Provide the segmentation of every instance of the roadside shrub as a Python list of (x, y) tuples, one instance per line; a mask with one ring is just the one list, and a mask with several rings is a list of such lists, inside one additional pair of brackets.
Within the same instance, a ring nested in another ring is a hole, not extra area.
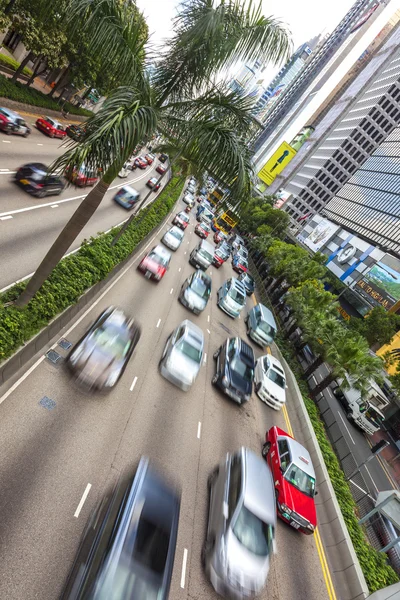
[(0, 296), (0, 361), (7, 359), (24, 343), (34, 336), (54, 318), (69, 306), (77, 302), (80, 296), (90, 287), (104, 278), (118, 264), (130, 256), (139, 242), (161, 223), (171, 210), (179, 197), (184, 183), (176, 176), (168, 184), (153, 203), (141, 210), (114, 248), (109, 245), (119, 229), (115, 228), (108, 233), (83, 242), (78, 252), (63, 259), (57, 266), (30, 303), (24, 309), (18, 309), (12, 306), (3, 307), (3, 304), (15, 300), (25, 287), (27, 282), (17, 284)]
[[(0, 53), (0, 66), (1, 64), (13, 70), (14, 71), (16, 71), (20, 65), (20, 63), (16, 60), (11, 57), (8, 56)], [(22, 72), (23, 74), (29, 77), (32, 75), (32, 70), (26, 67), (25, 66)]]
[[(5, 98), (41, 108), (54, 110), (61, 112), (61, 106), (53, 99), (39, 91), (31, 87), (28, 87), (18, 81), (14, 83), (9, 79), (3, 75), (0, 75), (0, 97)], [(87, 116), (91, 116), (92, 112), (75, 106), (67, 102), (63, 104), (65, 111), (73, 114)]]

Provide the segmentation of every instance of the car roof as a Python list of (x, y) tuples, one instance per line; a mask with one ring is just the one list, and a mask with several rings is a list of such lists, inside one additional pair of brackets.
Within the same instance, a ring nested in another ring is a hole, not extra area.
[(274, 485), (271, 472), (265, 460), (260, 457), (251, 450), (247, 448), (241, 448), (241, 453), (244, 470), (244, 483), (243, 487), (244, 499), (244, 505), (254, 514), (266, 523), (275, 525), (277, 521)]
[(298, 441), (289, 436), (284, 436), (278, 435), (279, 438), (285, 437), (289, 447), (292, 462), (297, 466), (303, 471), (315, 479), (315, 473), (310, 454), (305, 447), (301, 445)]
[(267, 357), (270, 364), (273, 368), (277, 370), (277, 372), (281, 373), (284, 375), (285, 373), (282, 365), (280, 362), (280, 361), (270, 354), (269, 354), (262, 357), (260, 358), (264, 358)]
[(0, 107), (1, 110), (8, 115), (15, 118), (22, 118), (18, 113), (8, 108), (4, 107)]
[(119, 191), (125, 190), (127, 192), (133, 195), (139, 195), (139, 192), (130, 186), (126, 185), (125, 185), (121, 187)]
[(151, 250), (153, 251), (162, 256), (163, 256), (168, 259), (169, 258), (171, 258), (171, 253), (162, 246), (161, 245), (157, 245)]
[(199, 245), (201, 247), (210, 252), (210, 254), (214, 255), (214, 247), (211, 243), (206, 240), (202, 240)]
[(197, 344), (202, 348), (204, 341), (204, 335), (202, 330), (190, 320), (186, 319), (178, 326), (185, 328), (184, 338), (191, 338)]
[(154, 177), (149, 180), (152, 182), (157, 182), (158, 181), (157, 177)]
[(211, 285), (212, 279), (210, 275), (203, 271), (199, 269), (193, 274), (193, 275), (194, 278), (198, 278), (203, 280)]
[(183, 238), (184, 233), (178, 226), (174, 225), (167, 231), (167, 233), (173, 230), (177, 232), (179, 232), (179, 233)]
[(234, 339), (238, 340), (237, 341), (237, 345), (240, 353), (246, 358), (254, 364), (255, 360), (253, 348), (243, 340), (238, 337)]
[(28, 163), (24, 165), (23, 164), (23, 168), (27, 168), (25, 167), (31, 168), (36, 170), (41, 171), (46, 174), (48, 169), (48, 167), (42, 163)]
[(273, 314), (271, 310), (261, 303), (258, 303), (254, 308), (258, 306), (260, 308), (263, 319), (270, 325), (271, 325), (276, 329), (278, 328), (277, 327), (275, 319)]
[(246, 294), (246, 291), (244, 285), (241, 281), (234, 277), (232, 277), (231, 280), (235, 287), (244, 294)]

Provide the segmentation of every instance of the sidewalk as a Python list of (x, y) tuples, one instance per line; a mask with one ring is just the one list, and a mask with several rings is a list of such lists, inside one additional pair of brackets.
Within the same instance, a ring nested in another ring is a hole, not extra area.
[(390, 443), (377, 457), (386, 473), (390, 478), (395, 486), (396, 489), (400, 489), (400, 453), (396, 446), (394, 445), (386, 431), (381, 430), (367, 437), (373, 445), (384, 439)]

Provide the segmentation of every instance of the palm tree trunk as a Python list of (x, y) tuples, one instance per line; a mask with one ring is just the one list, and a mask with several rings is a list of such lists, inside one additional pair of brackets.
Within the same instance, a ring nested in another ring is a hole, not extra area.
[(311, 376), (313, 372), (323, 364), (323, 358), (320, 354), (317, 358), (306, 370), (301, 377), (306, 380)]
[(62, 231), (57, 238), (20, 296), (15, 300), (15, 305), (19, 307), (26, 306), (46, 280), (90, 219), (100, 204), (112, 180), (108, 184), (102, 178), (83, 200)]
[(31, 50), (23, 60), (13, 75), (11, 79), (11, 82), (15, 83), (22, 72), (27, 63), (30, 61), (34, 54)]
[(310, 396), (314, 401), (318, 395), (319, 394), (331, 384), (335, 379), (335, 375), (332, 371), (310, 392)]

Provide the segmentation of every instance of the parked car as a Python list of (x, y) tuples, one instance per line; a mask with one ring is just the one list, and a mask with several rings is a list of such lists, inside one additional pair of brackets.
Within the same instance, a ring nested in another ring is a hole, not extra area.
[(157, 281), (161, 280), (169, 267), (169, 264), (171, 259), (171, 255), (162, 245), (157, 245), (148, 253), (144, 257), (138, 265), (138, 270), (144, 273), (147, 279), (153, 279)]
[(216, 268), (220, 268), (225, 261), (229, 258), (229, 253), (228, 253), (221, 248), (216, 248), (214, 252), (213, 262), (212, 263)]
[(255, 283), (253, 277), (247, 272), (243, 273), (242, 273), (238, 276), (238, 280), (242, 282), (246, 290), (246, 294), (249, 296), (253, 294), (255, 289)]
[(215, 232), (213, 238), (215, 243), (218, 244), (223, 241), (227, 238), (227, 235), (223, 232), (220, 230), (219, 230)]
[(206, 308), (211, 292), (211, 277), (207, 274), (200, 270), (198, 270), (187, 278), (183, 284), (178, 298), (181, 303), (195, 314), (199, 314)]
[(161, 186), (161, 183), (157, 183), (158, 179), (155, 177), (153, 177), (146, 182), (146, 185), (155, 192), (159, 190)]
[(185, 212), (189, 214), (191, 211), (193, 207), (193, 205), (192, 204), (188, 204), (185, 208)]
[(255, 362), (254, 353), (252, 349), (248, 344), (238, 337), (228, 339), (214, 354), (213, 357), (217, 362), (216, 371), (212, 379), (212, 384), (218, 387), (233, 400), (239, 404), (243, 404), (249, 400), (252, 393)]
[(59, 138), (63, 138), (66, 136), (66, 132), (62, 124), (52, 118), (45, 116), (47, 117), (41, 117), (36, 121), (36, 125), (37, 129), (44, 133), (52, 138), (56, 137)]
[(187, 227), (190, 221), (188, 216), (183, 212), (181, 212), (176, 215), (175, 216), (172, 222), (173, 224), (178, 226), (179, 227), (184, 231)]
[(167, 167), (166, 167), (161, 164), (160, 164), (156, 167), (156, 171), (161, 174), (163, 174), (167, 171)]
[(98, 176), (97, 172), (92, 169), (88, 169), (83, 163), (79, 170), (74, 168), (67, 168), (64, 173), (65, 178), (76, 186), (79, 187), (94, 186), (98, 180)]
[(314, 533), (317, 522), (315, 503), (316, 486), (315, 474), (310, 455), (307, 450), (287, 433), (278, 427), (273, 427), (266, 432), (266, 440), (262, 449), (262, 454), (266, 459), (272, 471), (276, 493), (276, 497), (278, 516), (284, 521), (288, 523), (295, 529), (309, 535)]
[(248, 268), (248, 265), (247, 260), (242, 257), (238, 255), (236, 255), (232, 260), (232, 269), (240, 274), (241, 273), (247, 272)]
[(161, 163), (166, 163), (164, 162), (168, 161), (168, 155), (164, 153), (161, 153), (158, 158)]
[(113, 198), (113, 200), (126, 209), (129, 210), (133, 209), (135, 205), (136, 205), (140, 198), (140, 193), (133, 188), (127, 185), (125, 185), (117, 191)]
[(259, 303), (251, 308), (246, 317), (245, 322), (247, 326), (247, 333), (251, 339), (263, 348), (272, 344), (277, 333), (277, 327), (275, 319), (271, 311), (261, 303)]
[(135, 320), (126, 316), (122, 310), (111, 307), (101, 313), (99, 317), (72, 349), (67, 358), (66, 365), (78, 383), (89, 389), (104, 390), (111, 389), (118, 382), (124, 371), (140, 338), (141, 330)]
[(190, 254), (189, 259), (189, 263), (196, 268), (201, 268), (204, 272), (212, 263), (214, 252), (213, 246), (206, 240), (202, 240), (199, 245), (194, 248)]
[(269, 354), (268, 354), (257, 359), (254, 374), (254, 385), (256, 393), (261, 400), (276, 410), (280, 410), (286, 401), (286, 388), (287, 388), (284, 370), (279, 360)]
[(43, 198), (48, 195), (60, 195), (65, 186), (65, 182), (60, 176), (53, 174), (47, 172), (47, 167), (41, 163), (28, 163), (19, 168), (15, 175), (15, 182), (23, 188), (28, 193), (39, 198)]
[(4, 107), (0, 107), (0, 130), (7, 134), (11, 134), (20, 135), (24, 137), (28, 137), (31, 133), (31, 129), (23, 118), (16, 112)]
[(129, 163), (124, 163), (123, 167), (121, 169), (118, 174), (119, 179), (120, 178), (124, 178), (128, 177), (130, 169), (129, 166), (130, 166)]
[(168, 230), (163, 236), (161, 241), (169, 248), (175, 252), (180, 246), (182, 242), (184, 236), (184, 232), (178, 226), (174, 226)]
[(210, 226), (207, 223), (203, 222), (196, 225), (195, 229), (195, 233), (200, 237), (204, 239), (206, 239), (208, 236), (211, 230)]
[(220, 308), (230, 316), (234, 318), (238, 317), (246, 302), (246, 292), (242, 283), (235, 278), (230, 278), (224, 282), (224, 283), (219, 289), (217, 293), (217, 303)]
[(153, 164), (153, 163), (155, 159), (156, 158), (154, 154), (150, 153), (147, 153), (144, 157), (149, 165)]
[(252, 598), (261, 592), (266, 583), (272, 556), (276, 551), (275, 537), (276, 533), (276, 516), (274, 486), (270, 470), (254, 452), (246, 448), (242, 448), (237, 452), (227, 454), (225, 459), (208, 478), (209, 495), (209, 507), (206, 539), (202, 552), (202, 561), (206, 572), (216, 592), (226, 598), (237, 600)]
[(67, 135), (67, 136), (76, 141), (79, 141), (81, 137), (84, 133), (84, 131), (81, 127), (72, 124), (67, 126), (65, 130)]
[(146, 169), (148, 165), (148, 163), (146, 159), (142, 156), (140, 156), (134, 160), (133, 163), (136, 167), (142, 169)]
[(159, 365), (161, 375), (180, 388), (184, 391), (188, 391), (194, 382), (199, 372), (202, 362), (204, 346), (204, 336), (202, 330), (189, 320), (184, 320), (169, 336), (164, 349)]
[(168, 600), (176, 546), (180, 507), (179, 494), (150, 466), (147, 458), (142, 457), (135, 472), (130, 476), (121, 477), (114, 489), (104, 496), (89, 519), (76, 558), (60, 600), (85, 600), (89, 598), (99, 598), (133, 600)]

